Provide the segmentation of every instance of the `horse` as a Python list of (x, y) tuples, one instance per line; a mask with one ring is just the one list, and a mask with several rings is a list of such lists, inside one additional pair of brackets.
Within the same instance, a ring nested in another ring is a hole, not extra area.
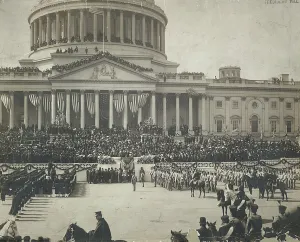
[(182, 234), (181, 231), (181, 230), (177, 232), (176, 231), (172, 231), (171, 229), (171, 242), (186, 242), (190, 241), (186, 238), (186, 234)]
[(229, 203), (225, 200), (225, 193), (223, 189), (219, 189), (221, 190), (217, 190), (217, 201), (219, 201), (219, 205), (217, 205), (222, 207), (222, 210), (223, 216), (226, 215), (227, 215), (228, 206), (231, 204)]
[(211, 241), (214, 241), (218, 239), (219, 237), (219, 233), (216, 227), (216, 221), (212, 223), (211, 223), (207, 221), (207, 224), (208, 228), (211, 232), (213, 236), (213, 240)]
[(252, 189), (256, 187), (257, 187), (257, 179), (258, 178), (250, 177), (247, 175), (243, 175), (243, 179), (242, 177), (243, 183), (246, 182), (248, 188), (251, 195), (252, 195)]
[(197, 184), (199, 191), (199, 199), (201, 196), (203, 191), (204, 196), (203, 196), (205, 199), (205, 189), (206, 185), (205, 181), (199, 180), (198, 179)]
[[(89, 239), (90, 235), (85, 230), (80, 227), (75, 223), (73, 223), (69, 225), (65, 235), (63, 238), (63, 241), (66, 242), (87, 242), (95, 242)], [(110, 241), (104, 241), (107, 242), (127, 242), (124, 240), (112, 240)]]
[(194, 197), (194, 193), (195, 189), (196, 188), (198, 183), (197, 180), (192, 179), (192, 181), (191, 179), (189, 183), (191, 192), (191, 197)]
[(0, 239), (3, 238), (17, 238), (15, 237), (20, 236), (18, 231), (16, 223), (14, 219), (10, 219), (0, 225)]

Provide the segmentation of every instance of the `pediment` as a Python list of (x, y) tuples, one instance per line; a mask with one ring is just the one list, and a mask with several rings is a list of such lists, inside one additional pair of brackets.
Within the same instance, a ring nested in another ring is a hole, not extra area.
[(105, 58), (100, 60), (92, 63), (84, 64), (71, 70), (63, 72), (64, 73), (59, 73), (49, 78), (51, 80), (71, 80), (94, 81), (108, 81), (112, 82), (113, 81), (132, 82), (136, 81), (137, 82), (156, 82), (158, 81), (154, 75), (137, 71), (121, 64)]

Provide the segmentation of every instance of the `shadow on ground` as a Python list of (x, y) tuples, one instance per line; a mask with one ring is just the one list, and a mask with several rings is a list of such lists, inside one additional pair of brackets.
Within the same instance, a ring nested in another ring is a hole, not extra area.
[(75, 187), (73, 191), (70, 196), (71, 197), (84, 197), (86, 194), (86, 190), (87, 184), (85, 183), (76, 183)]

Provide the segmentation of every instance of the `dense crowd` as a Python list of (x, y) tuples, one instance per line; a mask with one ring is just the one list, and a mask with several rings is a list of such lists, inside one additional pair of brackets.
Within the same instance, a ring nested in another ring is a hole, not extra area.
[(143, 72), (151, 72), (154, 70), (151, 68), (145, 68), (141, 66), (131, 63), (121, 58), (114, 56), (108, 52), (106, 50), (105, 52), (101, 51), (99, 53), (87, 58), (82, 59), (78, 61), (75, 61), (71, 63), (63, 65), (56, 65), (52, 67), (52, 69), (57, 71), (60, 72), (68, 71), (81, 66), (101, 59), (102, 58), (106, 58), (116, 62), (122, 65), (124, 65), (136, 71)]
[[(0, 127), (0, 159), (1, 163), (40, 163), (38, 162), (71, 163), (75, 162), (82, 163), (93, 163), (99, 161), (99, 163), (113, 164), (115, 162), (108, 157), (126, 157), (131, 153), (135, 157), (154, 155), (156, 162), (215, 162), (238, 161), (255, 161), (263, 159), (267, 160), (274, 159), (299, 157), (300, 153), (300, 147), (297, 143), (288, 139), (281, 140), (280, 142), (262, 141), (256, 141), (250, 136), (237, 138), (226, 136), (220, 137), (218, 136), (202, 137), (196, 139), (190, 138), (186, 138), (186, 142), (175, 142), (174, 137), (155, 134), (160, 129), (148, 127), (146, 130), (152, 130), (155, 135), (147, 134), (143, 134), (143, 129), (139, 132), (134, 132), (125, 130), (121, 127), (114, 127), (111, 129), (96, 129), (92, 128), (81, 130), (83, 129), (60, 128), (51, 126), (40, 131), (35, 130), (31, 128), (18, 130), (20, 129), (7, 130)], [(52, 131), (56, 131), (56, 135), (52, 135)]]

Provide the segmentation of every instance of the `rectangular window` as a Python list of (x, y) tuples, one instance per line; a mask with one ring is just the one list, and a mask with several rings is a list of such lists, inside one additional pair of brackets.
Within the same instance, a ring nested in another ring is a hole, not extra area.
[(292, 131), (292, 121), (286, 121), (286, 133), (291, 133)]
[(276, 101), (272, 101), (271, 104), (271, 109), (276, 109), (277, 107), (277, 102)]
[(286, 105), (286, 109), (292, 109), (292, 103), (291, 102), (287, 102)]
[(217, 132), (220, 133), (223, 131), (222, 128), (222, 124), (223, 124), (222, 120), (217, 120)]
[(233, 101), (232, 106), (233, 109), (238, 109), (238, 101)]
[(232, 130), (238, 130), (239, 126), (239, 120), (233, 120), (232, 123)]
[(222, 101), (217, 101), (216, 104), (217, 108), (222, 108)]
[(277, 121), (272, 120), (271, 123), (271, 132), (276, 132), (276, 125)]

